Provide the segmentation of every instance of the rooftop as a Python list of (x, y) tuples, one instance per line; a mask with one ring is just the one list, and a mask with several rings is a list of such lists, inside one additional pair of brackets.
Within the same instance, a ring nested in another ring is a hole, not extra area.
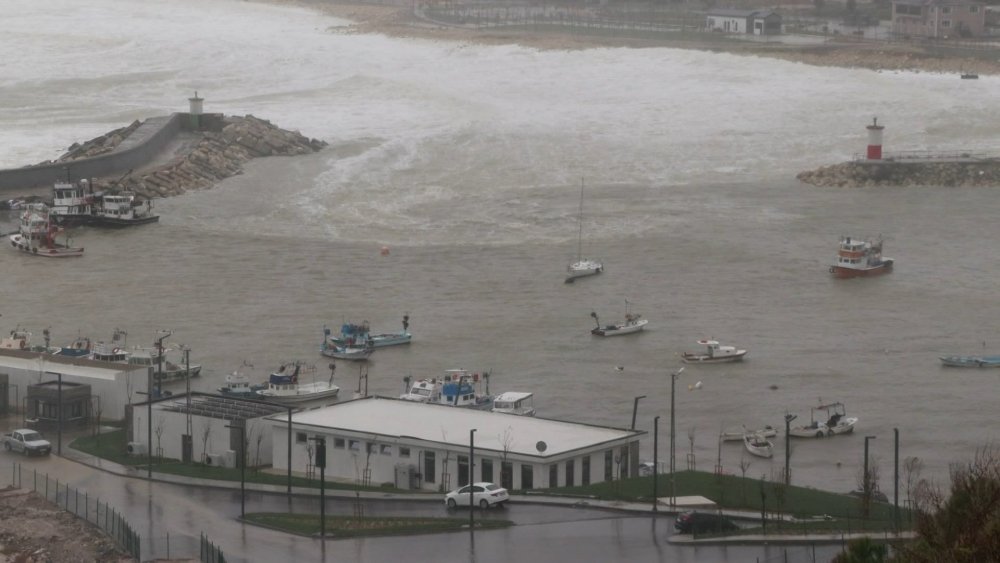
[[(370, 397), (292, 414), (295, 425), (413, 439), (468, 447), (470, 430), (475, 428), (475, 447), (479, 449), (510, 452), (515, 454), (535, 456), (551, 456), (601, 444), (641, 436), (644, 432), (534, 417), (519, 416), (465, 408), (420, 403), (382, 397)], [(287, 420), (284, 416), (270, 418), (278, 423)]]

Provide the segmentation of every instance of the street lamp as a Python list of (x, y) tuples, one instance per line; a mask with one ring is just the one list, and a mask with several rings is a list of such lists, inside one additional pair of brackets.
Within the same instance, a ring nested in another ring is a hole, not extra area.
[(469, 495), (470, 533), (474, 533), (474, 481), (473, 477), (474, 461), (474, 435), (477, 429), (470, 429), (469, 472), (469, 478), (468, 482), (469, 490)]
[(326, 461), (325, 438), (321, 437), (314, 437), (309, 439), (315, 441), (316, 445), (316, 466), (320, 468), (321, 481), (320, 484), (320, 535), (321, 539), (325, 537), (325, 471)]
[[(239, 459), (241, 480), (240, 484), (241, 498), (241, 519), (245, 518), (245, 456), (245, 434), (246, 430), (244, 426), (235, 424), (231, 425), (224, 425), (227, 428), (239, 430), (240, 439), (239, 446)], [(241, 423), (245, 425), (245, 418)]]
[(656, 416), (654, 419), (654, 441), (653, 464), (653, 503), (652, 510), (655, 516), (658, 511), (658, 425), (660, 416)]
[(785, 484), (786, 486), (790, 485), (790, 423), (797, 418), (797, 415), (787, 414), (786, 412), (785, 419), (785, 475)]
[(671, 490), (670, 501), (672, 508), (676, 503), (675, 465), (675, 443), (676, 439), (675, 430), (675, 394), (676, 380), (684, 372), (684, 367), (681, 367), (671, 374), (671, 397), (670, 420), (670, 468)]
[(867, 518), (869, 514), (869, 509), (871, 498), (871, 485), (869, 471), (869, 441), (876, 438), (876, 436), (865, 436), (864, 441), (864, 457), (863, 480), (863, 492), (864, 516)]
[(630, 430), (635, 430), (637, 410), (639, 400), (646, 397), (646, 395), (643, 395), (634, 397), (634, 403), (632, 417)]

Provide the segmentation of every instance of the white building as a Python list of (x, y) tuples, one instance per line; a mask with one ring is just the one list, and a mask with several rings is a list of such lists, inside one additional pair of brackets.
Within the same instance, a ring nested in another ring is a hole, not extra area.
[(61, 374), (63, 382), (90, 385), (94, 398), (93, 411), (100, 410), (101, 418), (107, 420), (124, 420), (126, 406), (138, 399), (145, 399), (140, 393), (145, 393), (152, 372), (149, 367), (97, 361), (22, 350), (0, 349), (0, 383), (6, 374), (6, 404), (22, 410), (27, 386), (58, 380)]
[[(638, 475), (639, 438), (644, 432), (532, 417), (519, 416), (441, 405), (433, 405), (380, 397), (371, 397), (293, 414), (292, 471), (310, 474), (315, 470), (315, 437), (324, 439), (326, 446), (325, 478), (377, 486), (386, 482), (403, 489), (449, 490), (469, 482), (470, 430), (474, 430), (474, 460), (473, 481), (497, 482), (512, 490), (582, 485)], [(287, 419), (279, 415), (270, 417), (274, 452), (285, 452), (287, 440)], [(286, 456), (275, 454), (273, 469), (287, 470)]]
[(706, 28), (711, 31), (733, 34), (773, 35), (781, 33), (782, 19), (780, 15), (770, 10), (747, 10), (724, 8), (715, 8), (706, 13)]
[[(247, 467), (253, 467), (272, 464), (272, 421), (264, 421), (264, 417), (284, 413), (286, 437), (288, 430), (288, 407), (262, 402), (201, 393), (193, 393), (157, 399), (150, 404), (144, 402), (133, 405), (128, 425), (130, 453), (143, 456), (150, 451), (150, 437), (152, 442), (152, 451), (155, 456), (237, 468), (241, 439), (245, 439)], [(152, 419), (152, 427), (147, 426), (146, 421)]]

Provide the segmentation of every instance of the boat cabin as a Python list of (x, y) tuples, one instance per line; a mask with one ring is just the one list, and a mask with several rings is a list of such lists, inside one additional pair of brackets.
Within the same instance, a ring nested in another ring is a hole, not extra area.
[(494, 400), (492, 411), (497, 412), (525, 416), (532, 416), (536, 413), (533, 404), (533, 393), (527, 392), (504, 392), (497, 396)]

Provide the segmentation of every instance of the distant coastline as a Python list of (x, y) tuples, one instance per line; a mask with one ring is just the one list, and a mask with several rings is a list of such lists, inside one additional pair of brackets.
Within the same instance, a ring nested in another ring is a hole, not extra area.
[(980, 75), (1000, 74), (1000, 62), (995, 58), (947, 56), (928, 48), (902, 43), (858, 42), (846, 37), (820, 44), (796, 45), (779, 42), (717, 42), (711, 33), (702, 41), (692, 38), (692, 33), (680, 34), (676, 37), (620, 34), (589, 34), (581, 31), (569, 32), (542, 27), (536, 30), (499, 28), (477, 29), (470, 27), (440, 25), (417, 18), (410, 4), (397, 6), (381, 4), (352, 3), (324, 0), (256, 0), (264, 3), (303, 7), (353, 22), (352, 32), (381, 34), (393, 37), (451, 41), (487, 45), (515, 44), (542, 50), (577, 50), (608, 47), (645, 48), (663, 47), (724, 52), (732, 54), (780, 59), (817, 66), (829, 66), (845, 68), (865, 68), (876, 71), (916, 71), (955, 74), (972, 69)]

